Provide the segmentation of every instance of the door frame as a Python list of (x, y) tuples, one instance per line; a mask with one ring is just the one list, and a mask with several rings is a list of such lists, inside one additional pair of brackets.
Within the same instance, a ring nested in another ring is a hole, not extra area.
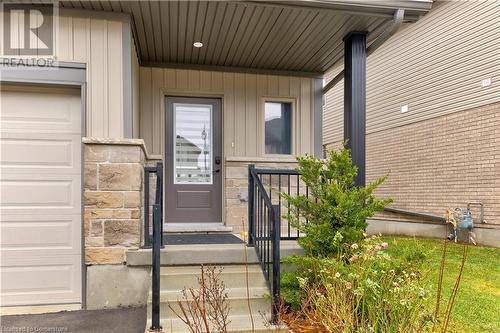
[[(220, 99), (221, 125), (221, 178), (222, 176), (221, 184), (222, 188), (221, 195), (221, 208), (222, 212), (221, 221), (223, 225), (226, 225), (226, 194), (225, 196), (226, 188), (226, 169), (225, 146), (225, 93), (219, 93), (194, 92), (190, 90), (176, 89), (160, 88), (160, 109), (161, 113), (160, 114), (163, 119), (159, 119), (163, 125), (161, 128), (161, 144), (162, 148), (161, 155), (164, 160), (164, 164), (166, 165), (166, 122), (167, 118), (166, 101), (167, 97), (211, 98)], [(163, 194), (163, 216), (166, 216), (166, 205), (165, 184), (164, 183)], [(166, 176), (166, 166), (163, 170), (163, 177), (165, 182)], [(167, 223), (165, 218), (163, 222), (164, 228)]]
[[(28, 67), (17, 68), (0, 65), (0, 69), (2, 72), (0, 83), (4, 83), (16, 85), (35, 85), (45, 87), (76, 87), (80, 89), (80, 95), (81, 109), (80, 113), (81, 129), (81, 139), (85, 136), (87, 127), (86, 120), (86, 64), (73, 62), (59, 62), (56, 70), (32, 67)], [(82, 142), (80, 142), (81, 150), (81, 162), (80, 166), (81, 174), (80, 199), (81, 207), (80, 219), (81, 265), (81, 308), (86, 310), (87, 306), (86, 290), (87, 292), (87, 268), (85, 264), (84, 204), (84, 151)]]

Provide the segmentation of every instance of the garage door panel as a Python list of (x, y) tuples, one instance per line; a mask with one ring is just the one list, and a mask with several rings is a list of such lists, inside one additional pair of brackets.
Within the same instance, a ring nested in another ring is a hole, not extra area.
[(34, 251), (40, 256), (47, 256), (77, 254), (81, 254), (81, 238), (80, 215), (33, 215), (2, 215), (2, 222), (0, 226), (2, 250), (2, 256), (9, 256), (13, 258), (19, 258), (27, 256)]
[(7, 172), (20, 173), (51, 173), (80, 174), (81, 156), (81, 150), (80, 145), (81, 137), (78, 135), (68, 135), (63, 138), (56, 137), (52, 134), (3, 133), (0, 139), (0, 154), (1, 158), (0, 166), (3, 173)]
[(75, 255), (71, 256), (41, 257), (36, 259), (8, 258), (2, 256), (2, 266), (0, 270), (2, 276), (2, 280), (0, 286), (0, 291), (2, 299), (2, 306), (49, 304), (54, 302), (61, 303), (76, 303), (80, 302), (81, 294), (81, 267), (77, 264), (80, 258)]
[(81, 133), (81, 108), (79, 90), (75, 89), (60, 89), (56, 91), (48, 92), (43, 89), (30, 89), (25, 87), (21, 88), (16, 87), (14, 88), (2, 88), (2, 98), (1, 102), (2, 112), (0, 116), (1, 123), (0, 130), (19, 129), (37, 131), (35, 130), (58, 132), (73, 133), (77, 134)]
[(1, 85), (0, 90), (0, 185), (0, 272), (1, 276), (0, 291), (2, 306), (21, 306), (47, 304), (81, 303), (82, 243), (81, 233), (82, 225), (81, 206), (82, 202), (81, 175), (81, 109), (79, 89), (46, 87)]
[(44, 214), (77, 214), (81, 213), (81, 181), (80, 176), (67, 175), (35, 174), (3, 174), (0, 183), (0, 191), (2, 198), (0, 205), (3, 214), (31, 214), (35, 215)]

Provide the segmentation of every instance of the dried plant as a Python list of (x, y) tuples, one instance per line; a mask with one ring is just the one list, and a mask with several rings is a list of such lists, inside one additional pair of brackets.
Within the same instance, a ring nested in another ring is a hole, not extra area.
[(455, 284), (452, 290), (452, 293), (446, 309), (444, 323), (442, 330), (443, 333), (444, 333), (448, 330), (447, 329), (456, 297), (461, 279), (467, 255), (468, 245), (468, 243), (465, 243), (463, 247), (463, 254), (461, 263), (459, 273), (455, 282)]
[(258, 311), (263, 321), (264, 325), (269, 331), (274, 330), (277, 332), (286, 331), (297, 333), (302, 332), (317, 332), (312, 330), (301, 331), (299, 328), (302, 321), (298, 316), (296, 312), (291, 311), (284, 301), (282, 300), (278, 306), (278, 322), (273, 325), (269, 314)]
[(222, 267), (210, 266), (205, 267), (201, 265), (201, 275), (198, 279), (199, 289), (191, 288), (184, 288), (182, 292), (183, 300), (177, 300), (178, 310), (169, 304), (169, 307), (179, 319), (185, 323), (191, 333), (202, 333), (219, 332), (226, 333), (230, 322), (228, 318), (229, 314), (228, 294), (224, 283), (221, 278), (222, 271)]
[(213, 324), (216, 331), (221, 332), (226, 332), (229, 321), (228, 317), (229, 313), (228, 295), (226, 290), (226, 286), (220, 277), (222, 273), (222, 268), (219, 267), (217, 271), (213, 265), (207, 273), (208, 288), (205, 288), (207, 295), (208, 306), (207, 311), (209, 320)]
[[(464, 267), (466, 261), (468, 248), (469, 244), (464, 242), (463, 247), (463, 253), (461, 262), (459, 272), (454, 285), (452, 289), (450, 298), (447, 305), (444, 315), (443, 325), (440, 332), (444, 333), (447, 331), (450, 320), (453, 307), (455, 303), (456, 298), (461, 280)], [(436, 298), (436, 302), (432, 332), (435, 332), (436, 328), (436, 325), (439, 320), (441, 298), (442, 294), (442, 289), (444, 270), (446, 253), (446, 249), (448, 241), (449, 240), (445, 239), (443, 249), (443, 253), (440, 268), (438, 279), (437, 293)]]
[(446, 258), (448, 240), (445, 238), (443, 242), (443, 248), (438, 277), (438, 280), (436, 296), (436, 304), (434, 313), (434, 317), (432, 331), (433, 333), (435, 330), (436, 324), (438, 320), (440, 308), (441, 299), (442, 291), (443, 278), (444, 274), (444, 269)]
[[(444, 316), (443, 324), (441, 328), (441, 332), (444, 333), (447, 331), (453, 307), (455, 302), (462, 276), (463, 270), (465, 265), (469, 243), (467, 242), (463, 244), (463, 253), (460, 266), (459, 273), (455, 281), (455, 283), (452, 289), (450, 298), (445, 311)], [(446, 261), (447, 247), (449, 240), (448, 232), (445, 228), (445, 237), (443, 243), (443, 249), (438, 278), (436, 297), (436, 302), (433, 321), (432, 332), (436, 331), (436, 326), (439, 321), (442, 292), (443, 279)], [(456, 229), (458, 217), (455, 218), (456, 211), (447, 210), (445, 216), (447, 224), (451, 225), (454, 229), (454, 235), (456, 235)], [(469, 241), (472, 241), (475, 245), (474, 241), (469, 234)], [(456, 236), (454, 240), (456, 241)]]

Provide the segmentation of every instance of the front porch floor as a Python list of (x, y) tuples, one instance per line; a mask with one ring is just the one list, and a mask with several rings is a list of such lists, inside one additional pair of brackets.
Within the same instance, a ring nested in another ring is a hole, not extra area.
[(164, 232), (171, 233), (195, 233), (212, 232), (216, 233), (221, 232), (232, 232), (233, 228), (225, 225), (222, 223), (164, 223)]

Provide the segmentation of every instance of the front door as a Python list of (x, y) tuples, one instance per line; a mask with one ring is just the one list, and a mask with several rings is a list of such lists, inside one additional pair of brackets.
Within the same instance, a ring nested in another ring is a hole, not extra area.
[(222, 162), (221, 103), (220, 99), (180, 97), (166, 97), (166, 141), (165, 208), (166, 223), (191, 222), (222, 222)]

